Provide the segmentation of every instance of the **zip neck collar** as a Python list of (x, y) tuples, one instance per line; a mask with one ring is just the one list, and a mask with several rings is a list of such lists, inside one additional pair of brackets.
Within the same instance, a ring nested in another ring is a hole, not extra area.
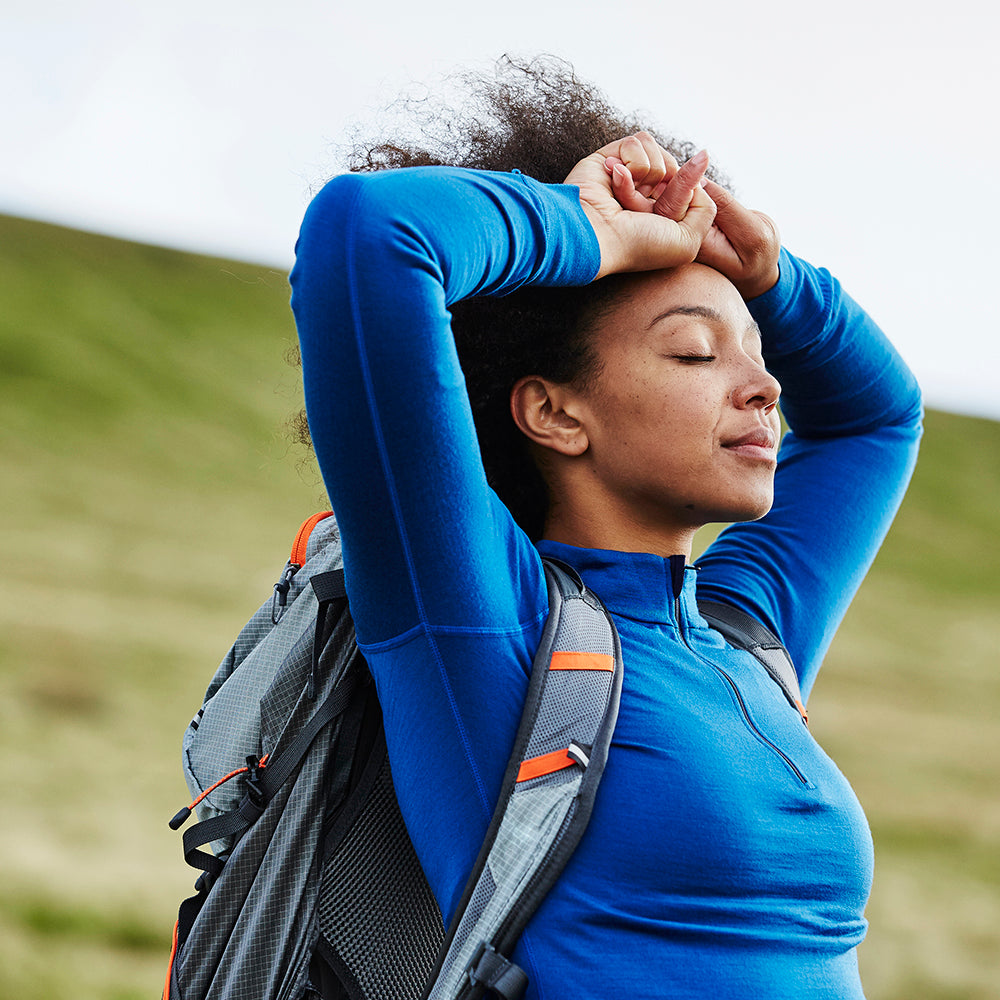
[(536, 545), (541, 554), (567, 563), (577, 570), (588, 587), (594, 591), (611, 611), (631, 619), (676, 625), (678, 615), (688, 622), (699, 622), (695, 591), (696, 571), (681, 554), (664, 558), (653, 554), (581, 548), (543, 539)]

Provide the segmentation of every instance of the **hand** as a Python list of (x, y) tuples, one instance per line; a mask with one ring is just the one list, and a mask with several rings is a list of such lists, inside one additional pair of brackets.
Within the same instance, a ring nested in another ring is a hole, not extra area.
[[(762, 213), (745, 209), (728, 190), (707, 179), (702, 184), (718, 208), (712, 227), (703, 240), (696, 260), (717, 270), (732, 282), (744, 299), (751, 299), (766, 292), (777, 282), (779, 274), (778, 265), (780, 238), (777, 228), (770, 218)], [(676, 220), (683, 207), (672, 201), (665, 192), (657, 198), (653, 211)]]
[[(700, 183), (709, 162), (707, 154), (701, 152), (680, 168), (669, 153), (662, 149), (648, 133), (642, 132), (608, 144), (578, 163), (564, 181), (579, 186), (582, 208), (593, 226), (601, 251), (601, 263), (597, 278), (614, 272), (651, 270), (677, 266), (695, 260), (712, 225), (716, 210), (714, 203)], [(655, 212), (653, 207), (661, 201), (672, 206), (670, 215)]]

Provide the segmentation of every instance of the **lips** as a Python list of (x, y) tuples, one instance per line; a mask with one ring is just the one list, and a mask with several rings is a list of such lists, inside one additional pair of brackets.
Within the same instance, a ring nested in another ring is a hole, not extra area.
[(739, 438), (722, 444), (726, 449), (749, 457), (773, 459), (775, 455), (776, 435), (769, 427), (758, 427)]

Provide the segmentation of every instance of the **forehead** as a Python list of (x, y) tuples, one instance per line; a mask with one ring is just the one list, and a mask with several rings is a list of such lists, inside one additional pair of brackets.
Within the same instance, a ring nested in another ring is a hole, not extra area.
[(714, 269), (693, 263), (673, 269), (642, 273), (630, 276), (617, 300), (606, 315), (609, 326), (621, 328), (623, 322), (635, 333), (653, 327), (665, 314), (697, 317), (742, 331), (753, 325), (753, 321), (740, 294), (728, 279)]

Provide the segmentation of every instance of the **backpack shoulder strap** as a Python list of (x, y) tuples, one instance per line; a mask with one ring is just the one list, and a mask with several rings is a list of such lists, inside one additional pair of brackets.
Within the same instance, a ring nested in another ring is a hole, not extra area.
[(489, 990), (506, 1000), (523, 995), (527, 976), (504, 955), (512, 949), (526, 924), (562, 871), (588, 823), (616, 721), (622, 681), (622, 654), (617, 631), (605, 607), (584, 585), (574, 570), (563, 564), (544, 559), (550, 612), (535, 658), (523, 715), (494, 815), (445, 942), (438, 965), (425, 996), (431, 1000), (479, 997)]
[(804, 723), (808, 725), (808, 713), (802, 700), (797, 674), (790, 656), (777, 636), (752, 616), (729, 604), (704, 600), (698, 600), (699, 611), (710, 626), (718, 631), (735, 647), (746, 650), (755, 656), (782, 691), (789, 702), (799, 713)]

